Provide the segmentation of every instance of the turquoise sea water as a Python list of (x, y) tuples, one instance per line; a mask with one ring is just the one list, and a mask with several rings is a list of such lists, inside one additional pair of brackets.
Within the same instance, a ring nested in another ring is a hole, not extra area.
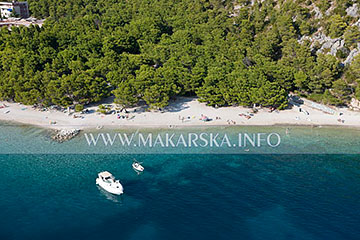
[[(139, 129), (134, 128), (124, 129), (114, 129), (86, 130), (73, 140), (60, 144), (51, 141), (49, 130), (27, 126), (22, 126), (0, 122), (0, 154), (151, 154), (249, 154), (360, 154), (360, 129), (325, 127), (277, 126), (219, 127), (199, 127), (171, 129), (167, 128), (159, 129), (155, 128)], [(204, 133), (209, 144), (204, 147), (200, 147), (203, 142), (199, 139), (196, 142), (199, 146), (189, 146), (189, 134), (195, 134), (197, 138)], [(129, 145), (123, 145), (118, 135), (125, 141), (124, 135), (130, 136), (134, 135), (133, 140)], [(146, 140), (150, 134), (152, 138), (152, 146), (141, 144), (139, 134)], [(173, 142), (175, 146), (166, 146), (166, 135), (170, 136), (174, 134)], [(280, 141), (278, 146), (272, 147), (266, 142), (269, 135), (273, 135), (269, 140), (272, 145), (277, 144), (277, 134)], [(98, 140), (96, 145), (89, 143), (90, 136)], [(211, 146), (211, 136), (217, 136), (216, 143)], [(159, 135), (164, 146), (156, 140)], [(226, 135), (229, 141), (223, 141)], [(179, 141), (182, 134), (184, 141)], [(247, 134), (250, 140), (244, 139)], [(109, 140), (113, 140), (113, 144), (109, 144)], [(258, 141), (260, 133), (262, 140)], [(104, 144), (104, 137), (108, 144)], [(252, 139), (255, 145), (251, 144)]]
[[(61, 144), (50, 143), (46, 131), (30, 127), (12, 127), (12, 131), (5, 127), (0, 130), (0, 140), (4, 142), (8, 152), (0, 148), (3, 152), (0, 156), (0, 214), (0, 239), (168, 239), (359, 239), (360, 233), (360, 156), (356, 154), (191, 154), (186, 152), (177, 154), (71, 154), (51, 152), (47, 154), (37, 153), (24, 153), (26, 146), (43, 149), (53, 145), (56, 150)], [(126, 193), (119, 197), (106, 193), (94, 184), (97, 173), (107, 169), (122, 181)], [(353, 137), (357, 134), (355, 130), (346, 132), (342, 130), (342, 135), (335, 129), (329, 129), (319, 134), (325, 139), (317, 138), (324, 152), (327, 146), (333, 147), (332, 140), (325, 137), (338, 135), (349, 149), (355, 151), (357, 142)], [(137, 175), (130, 166), (134, 158), (142, 162), (146, 169), (144, 174)], [(80, 149), (81, 137), (63, 145), (68, 148)], [(293, 129), (293, 133), (297, 131), (307, 132), (303, 129)], [(31, 143), (17, 142), (21, 140), (27, 142), (32, 139)], [(297, 141), (306, 142), (306, 137)]]

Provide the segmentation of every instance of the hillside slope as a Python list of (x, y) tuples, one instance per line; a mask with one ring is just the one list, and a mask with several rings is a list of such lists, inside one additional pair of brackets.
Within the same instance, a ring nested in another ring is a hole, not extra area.
[(360, 99), (360, 70), (359, 39), (360, 35), (358, 5), (357, 1), (266, 1), (174, 0), (97, 0), (30, 0), (29, 5), (33, 16), (48, 19), (43, 27), (0, 29), (0, 98), (29, 104), (54, 105), (66, 106), (76, 104), (80, 105), (98, 101), (112, 94), (116, 96), (116, 102), (124, 106), (131, 106), (143, 100), (152, 108), (161, 108), (167, 105), (170, 99), (179, 96), (198, 96), (200, 100), (213, 106), (236, 105), (250, 106), (254, 105), (271, 106), (281, 109), (288, 105), (287, 94), (294, 92), (319, 102), (337, 105), (349, 104), (351, 100)]

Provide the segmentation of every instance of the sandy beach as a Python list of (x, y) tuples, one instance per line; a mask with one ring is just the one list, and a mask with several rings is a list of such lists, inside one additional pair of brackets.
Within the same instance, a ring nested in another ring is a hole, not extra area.
[[(239, 107), (229, 107), (215, 108), (207, 106), (203, 103), (198, 102), (195, 98), (183, 98), (178, 99), (170, 104), (163, 112), (155, 111), (150, 112), (141, 107), (127, 109), (128, 113), (115, 113), (106, 115), (96, 112), (97, 106), (86, 107), (90, 113), (66, 113), (55, 110), (50, 110), (42, 111), (18, 103), (0, 102), (0, 120), (15, 122), (53, 129), (75, 129), (100, 128), (153, 127), (169, 127), (206, 126), (216, 126), (243, 125), (247, 126), (256, 125), (304, 125), (337, 126), (360, 127), (360, 112), (352, 111), (346, 108), (333, 108), (333, 113), (329, 114), (312, 107), (310, 101), (305, 100), (305, 103), (286, 110), (270, 112), (268, 108), (259, 109), (257, 113), (252, 113), (251, 108)], [(200, 120), (207, 117), (209, 121)], [(114, 108), (116, 104), (111, 104)]]

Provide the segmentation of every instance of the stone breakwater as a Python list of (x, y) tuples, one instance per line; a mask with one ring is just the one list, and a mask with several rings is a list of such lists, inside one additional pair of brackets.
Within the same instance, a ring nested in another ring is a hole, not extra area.
[(63, 130), (58, 130), (54, 133), (56, 134), (52, 136), (52, 139), (57, 142), (61, 143), (65, 141), (67, 141), (73, 138), (79, 134), (80, 132), (80, 130), (78, 129), (61, 129)]

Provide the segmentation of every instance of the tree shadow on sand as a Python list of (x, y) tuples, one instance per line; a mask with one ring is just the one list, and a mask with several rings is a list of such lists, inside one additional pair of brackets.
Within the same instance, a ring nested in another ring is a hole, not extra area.
[(179, 112), (183, 110), (188, 109), (189, 107), (188, 103), (194, 100), (194, 98), (186, 97), (180, 97), (175, 100), (171, 101), (169, 105), (163, 109), (167, 112)]

